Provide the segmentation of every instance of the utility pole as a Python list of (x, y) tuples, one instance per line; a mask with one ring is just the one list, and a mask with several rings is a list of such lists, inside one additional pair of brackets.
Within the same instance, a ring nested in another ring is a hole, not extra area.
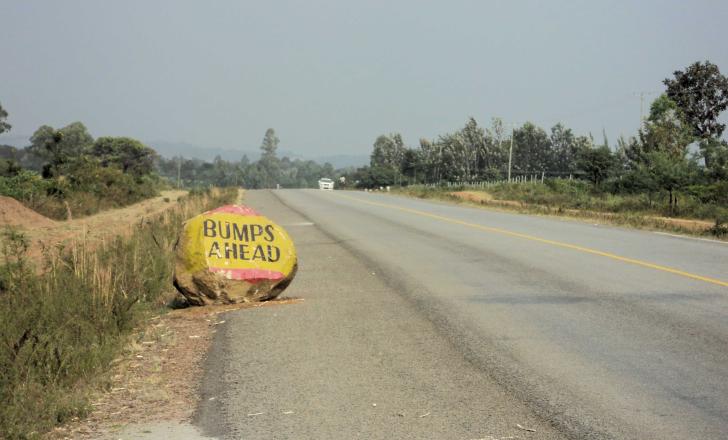
[(514, 131), (515, 124), (511, 124), (511, 135), (509, 152), (508, 171), (508, 181), (510, 184), (511, 180), (511, 176), (512, 160), (513, 145)]
[(181, 168), (181, 156), (178, 156), (178, 161), (177, 166), (178, 164), (177, 171), (177, 189), (180, 189)]
[(640, 100), (640, 128), (641, 128), (644, 121), (644, 100), (646, 96), (652, 95), (656, 93), (657, 92), (651, 91), (639, 91), (641, 92), (636, 92), (635, 95), (639, 96)]

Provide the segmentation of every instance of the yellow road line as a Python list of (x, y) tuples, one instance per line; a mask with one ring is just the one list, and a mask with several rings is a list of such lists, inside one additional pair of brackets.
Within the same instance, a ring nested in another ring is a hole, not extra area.
[(699, 275), (673, 268), (636, 259), (625, 257), (607, 252), (530, 235), (511, 231), (505, 229), (481, 225), (418, 210), (384, 203), (370, 201), (338, 193), (336, 194), (341, 197), (362, 203), (401, 211), (446, 222), (484, 231), (533, 241), (603, 257), (672, 274), (721, 286), (728, 287), (728, 282), (718, 279)]

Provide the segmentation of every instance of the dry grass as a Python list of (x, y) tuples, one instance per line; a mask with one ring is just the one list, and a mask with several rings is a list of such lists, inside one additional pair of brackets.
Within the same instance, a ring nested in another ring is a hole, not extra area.
[(172, 248), (183, 221), (200, 212), (232, 201), (237, 194), (233, 191), (214, 191), (186, 198), (174, 209), (144, 219), (114, 238), (92, 243), (83, 237), (69, 243), (45, 249), (42, 266), (38, 267), (27, 256), (29, 241), (21, 232), (9, 231), (3, 243), (3, 257), (0, 269), (0, 375), (0, 429), (1, 437), (12, 439), (35, 438), (54, 426), (88, 413), (87, 394), (99, 385), (99, 380), (122, 348), (127, 337), (150, 314), (164, 306), (163, 300), (173, 289), (171, 282), (173, 267)]

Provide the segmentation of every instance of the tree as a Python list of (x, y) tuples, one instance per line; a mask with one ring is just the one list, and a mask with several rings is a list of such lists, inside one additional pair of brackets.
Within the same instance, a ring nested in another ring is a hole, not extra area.
[(711, 166), (708, 170), (708, 177), (717, 182), (722, 181), (728, 181), (728, 143), (723, 140), (718, 140), (712, 139), (704, 142), (703, 147), (705, 160), (710, 162)]
[(378, 167), (395, 169), (400, 171), (406, 148), (400, 134), (396, 133), (388, 135), (381, 135), (375, 140), (370, 158), (370, 164), (372, 168)]
[(441, 149), (429, 140), (425, 138), (421, 138), (419, 142), (420, 144), (420, 153), (423, 169), (424, 167), (425, 180), (431, 182), (435, 182), (440, 180), (441, 172), (441, 162), (440, 158)]
[(620, 139), (618, 143), (618, 152), (622, 167), (627, 170), (633, 170), (649, 161), (647, 154), (657, 152), (664, 153), (677, 159), (685, 157), (688, 147), (694, 140), (692, 129), (686, 122), (681, 108), (664, 93), (651, 104), (649, 116), (639, 131), (637, 138), (632, 137), (627, 141)]
[(513, 160), (513, 169), (520, 172), (529, 173), (535, 172), (540, 173), (546, 170), (548, 165), (552, 160), (551, 143), (549, 137), (543, 129), (527, 121), (522, 127), (515, 130), (514, 135)]
[(500, 118), (495, 117), (491, 119), (491, 127), (485, 131), (485, 136), (484, 151), (480, 152), (479, 174), (482, 178), (489, 179), (499, 179), (507, 168), (508, 156), (508, 150), (506, 145), (504, 145), (505, 135), (505, 130), (503, 122)]
[(278, 137), (277, 137), (273, 128), (267, 129), (262, 143), (260, 148), (262, 152), (261, 160), (265, 160), (276, 159), (277, 149), (280, 141)]
[(375, 140), (370, 158), (371, 174), (374, 183), (381, 186), (399, 183), (406, 151), (407, 149), (400, 134), (394, 133), (389, 135), (381, 135)]
[(688, 145), (693, 142), (693, 134), (689, 125), (685, 123), (685, 118), (683, 113), (676, 103), (664, 93), (652, 103), (649, 117), (640, 131), (640, 135), (643, 151), (648, 152), (662, 151), (673, 157), (684, 157)]
[(0, 105), (0, 134), (10, 130), (11, 129), (11, 125), (10, 124), (6, 122), (6, 117), (7, 119), (8, 115), (7, 111), (3, 108), (1, 104)]
[(484, 129), (479, 126), (474, 118), (470, 117), (463, 128), (458, 133), (459, 143), (461, 147), (461, 158), (465, 172), (465, 180), (471, 180), (475, 179), (481, 166), (484, 165), (487, 155), (485, 133)]
[(674, 156), (665, 151), (650, 151), (646, 155), (644, 163), (639, 166), (636, 171), (640, 180), (646, 184), (648, 191), (656, 189), (667, 191), (669, 196), (669, 211), (671, 215), (675, 214), (678, 203), (677, 192), (683, 189), (692, 182), (697, 171), (696, 162), (686, 160), (684, 156), (680, 157)]
[(0, 158), (0, 176), (5, 177), (10, 177), (18, 175), (22, 171), (22, 167), (15, 160), (11, 159)]
[(94, 143), (90, 153), (98, 158), (102, 166), (108, 167), (113, 166), (119, 168), (125, 173), (129, 173), (137, 177), (152, 173), (156, 156), (156, 152), (143, 144), (137, 140), (126, 137), (100, 137)]
[(663, 81), (667, 88), (667, 96), (679, 106), (683, 113), (686, 121), (692, 129), (693, 135), (701, 141), (701, 151), (705, 159), (707, 168), (711, 167), (710, 158), (703, 149), (705, 148), (705, 142), (711, 139), (719, 139), (726, 126), (718, 121), (720, 113), (728, 108), (728, 78), (721, 74), (718, 67), (708, 61), (702, 63), (698, 62), (691, 65), (684, 71), (675, 71), (673, 79), (668, 78)]
[(21, 165), (18, 163), (19, 151), (15, 147), (8, 145), (0, 145), (0, 176), (9, 177), (17, 175), (22, 169)]
[(551, 128), (550, 140), (552, 152), (549, 169), (552, 173), (563, 174), (574, 174), (578, 169), (578, 163), (582, 150), (585, 146), (573, 133), (571, 129), (566, 128), (563, 124), (559, 123)]
[(607, 145), (602, 145), (597, 147), (588, 148), (581, 151), (579, 161), (579, 168), (587, 175), (589, 179), (595, 186), (599, 186), (610, 174), (614, 167), (615, 163), (614, 157), (611, 151)]
[(264, 187), (271, 188), (276, 182), (277, 184), (280, 176), (280, 163), (276, 152), (280, 141), (273, 128), (269, 128), (266, 132), (260, 148), (262, 152), (258, 165), (263, 176)]
[(424, 180), (424, 171), (422, 150), (412, 149), (406, 149), (403, 158), (401, 166), (401, 171), (403, 175), (411, 179), (409, 183), (416, 183), (421, 180)]
[(80, 122), (75, 122), (58, 130), (46, 125), (40, 127), (30, 138), (31, 144), (28, 148), (29, 152), (44, 161), (43, 174), (47, 177), (63, 174), (71, 163), (90, 151), (94, 141), (84, 125)]

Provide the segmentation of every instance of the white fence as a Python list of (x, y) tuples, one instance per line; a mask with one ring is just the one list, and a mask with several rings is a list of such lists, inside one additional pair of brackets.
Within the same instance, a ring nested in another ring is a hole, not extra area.
[[(486, 188), (501, 184), (508, 183), (508, 179), (503, 179), (499, 180), (477, 181), (453, 182), (447, 182), (423, 184), (416, 186), (433, 187), (455, 187), (462, 186), (478, 188)], [(509, 183), (522, 184), (544, 184), (545, 173), (543, 173), (537, 174), (521, 175), (512, 177)]]

